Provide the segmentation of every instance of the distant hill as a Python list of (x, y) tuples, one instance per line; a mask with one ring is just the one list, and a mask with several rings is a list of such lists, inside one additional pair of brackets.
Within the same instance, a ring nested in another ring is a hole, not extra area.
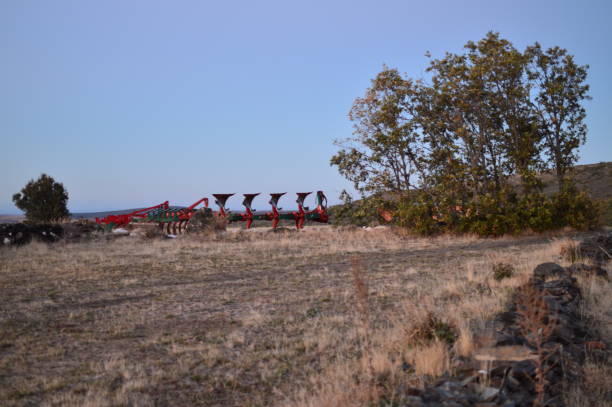
[[(585, 190), (594, 198), (603, 202), (603, 209), (602, 220), (604, 225), (612, 225), (612, 162), (601, 162), (599, 163), (574, 166), (573, 175), (578, 188)], [(539, 178), (545, 183), (544, 194), (551, 195), (558, 191), (558, 183), (554, 174), (549, 172), (540, 174)]]
[(17, 223), (21, 222), (26, 218), (22, 215), (0, 215), (0, 223)]
[[(612, 162), (602, 162), (595, 164), (579, 165), (574, 168), (574, 178), (579, 188), (584, 189), (589, 192), (592, 197), (598, 199), (612, 199)], [(555, 176), (550, 173), (544, 173), (540, 175), (540, 179), (543, 180), (546, 186), (544, 190), (545, 194), (552, 194), (558, 190), (558, 184)]]
[[(604, 206), (602, 220), (604, 225), (612, 225), (612, 162), (600, 162), (602, 163), (575, 166), (575, 178), (578, 186), (588, 191), (592, 197), (602, 200)], [(550, 184), (546, 188), (553, 188), (552, 191), (556, 190), (556, 181), (550, 181), (543, 177), (543, 179)]]

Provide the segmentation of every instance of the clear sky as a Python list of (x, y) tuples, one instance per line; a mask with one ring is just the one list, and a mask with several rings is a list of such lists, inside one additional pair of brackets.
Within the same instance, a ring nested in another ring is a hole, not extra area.
[[(174, 204), (189, 204), (210, 193), (325, 190), (332, 202), (348, 184), (328, 162), (336, 150), (332, 140), (349, 136), (353, 130), (347, 114), (355, 97), (362, 95), (384, 63), (418, 79), (427, 67), (426, 51), (439, 58), (445, 51), (460, 52), (465, 42), (482, 38), (490, 30), (498, 31), (520, 49), (538, 40), (545, 47), (557, 45), (568, 49), (580, 64), (589, 64), (592, 101), (586, 102), (590, 138), (581, 151), (581, 164), (612, 160), (612, 133), (609, 128), (612, 111), (612, 1), (384, 1), (317, 1), (91, 0), (0, 0), (0, 213), (16, 213), (10, 197), (29, 181), (44, 172), (63, 182), (70, 194), (69, 209), (74, 212), (148, 206), (168, 199)], [(258, 198), (253, 207), (266, 210), (266, 199)], [(283, 206), (290, 207), (294, 197), (284, 199)], [(235, 197), (231, 206), (236, 207), (241, 200)]]

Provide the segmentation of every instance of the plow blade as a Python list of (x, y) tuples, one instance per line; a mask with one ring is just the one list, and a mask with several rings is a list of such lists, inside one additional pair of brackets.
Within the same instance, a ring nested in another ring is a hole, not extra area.
[(233, 193), (229, 193), (231, 194), (212, 194), (215, 199), (215, 203), (219, 208), (219, 215), (222, 216), (226, 216), (226, 215), (229, 211), (225, 206), (227, 201), (231, 196), (236, 195)]

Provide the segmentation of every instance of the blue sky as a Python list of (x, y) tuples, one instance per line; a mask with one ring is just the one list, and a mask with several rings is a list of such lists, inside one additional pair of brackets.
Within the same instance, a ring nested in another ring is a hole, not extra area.
[[(0, 133), (2, 154), (0, 169), (0, 213), (16, 213), (10, 197), (43, 171), (64, 183), (70, 194), (69, 209), (73, 211), (103, 210), (152, 205), (169, 199), (173, 204), (188, 204), (212, 193), (325, 190), (332, 202), (348, 184), (328, 162), (336, 150), (332, 140), (349, 136), (353, 130), (347, 114), (354, 99), (362, 95), (384, 63), (416, 78), (424, 76), (427, 50), (436, 58), (446, 51), (459, 52), (466, 41), (480, 39), (490, 30), (498, 31), (521, 49), (537, 40), (545, 47), (557, 45), (568, 49), (580, 64), (589, 64), (592, 101), (587, 102), (589, 140), (581, 150), (581, 164), (612, 160), (612, 135), (609, 129), (612, 110), (612, 23), (612, 2), (603, 1), (288, 1), (169, 1), (1, 0), (0, 5)], [(258, 198), (253, 207), (265, 210), (267, 199)], [(294, 199), (285, 198), (284, 206)]]

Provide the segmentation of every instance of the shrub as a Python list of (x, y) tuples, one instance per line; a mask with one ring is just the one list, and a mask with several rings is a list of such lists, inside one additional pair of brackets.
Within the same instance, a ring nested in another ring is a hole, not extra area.
[(579, 230), (593, 229), (599, 225), (602, 210), (599, 204), (594, 200), (584, 191), (579, 190), (572, 181), (566, 181), (562, 187), (561, 191), (552, 198), (558, 227), (569, 226)]
[(531, 192), (520, 195), (510, 189), (503, 189), (496, 193), (487, 193), (480, 195), (478, 199), (459, 205), (447, 199), (441, 199), (437, 202), (430, 196), (422, 191), (400, 200), (395, 211), (395, 222), (400, 226), (422, 235), (429, 235), (442, 232), (461, 233), (471, 233), (482, 236), (498, 236), (506, 234), (515, 234), (527, 231), (543, 232), (568, 226), (581, 230), (594, 228), (599, 225), (601, 206), (585, 192), (577, 189), (571, 182), (567, 183), (559, 193), (549, 197), (539, 192)]
[(555, 228), (555, 211), (554, 204), (551, 199), (540, 193), (531, 193), (522, 197), (518, 203), (517, 211), (520, 218), (519, 226), (518, 230), (530, 229), (536, 232), (541, 232)]
[(395, 214), (395, 220), (398, 226), (409, 229), (418, 234), (425, 235), (430, 235), (441, 232), (443, 228), (442, 222), (434, 218), (433, 202), (425, 193), (419, 193), (413, 198), (403, 197), (399, 202)]
[(505, 263), (495, 263), (492, 269), (493, 277), (496, 281), (500, 281), (504, 279), (512, 277), (515, 273), (514, 267), (512, 265)]
[(409, 340), (418, 344), (426, 344), (436, 340), (448, 343), (450, 346), (454, 343), (458, 336), (457, 331), (453, 326), (443, 321), (436, 315), (432, 313), (427, 313), (422, 320), (415, 325), (409, 335)]
[(37, 180), (30, 180), (20, 192), (13, 195), (12, 199), (16, 206), (18, 208), (25, 212), (26, 220), (32, 223), (43, 223), (57, 221), (70, 216), (67, 208), (68, 194), (63, 185), (57, 182), (51, 177), (43, 173)]
[(335, 225), (343, 225), (366, 226), (379, 222), (379, 218), (378, 209), (382, 208), (386, 205), (381, 198), (376, 196), (365, 197), (355, 202), (350, 195), (344, 190), (339, 197), (343, 203), (330, 208), (331, 222)]
[(207, 234), (226, 230), (227, 224), (227, 219), (215, 216), (210, 208), (202, 208), (196, 212), (190, 221), (187, 230), (190, 233)]

